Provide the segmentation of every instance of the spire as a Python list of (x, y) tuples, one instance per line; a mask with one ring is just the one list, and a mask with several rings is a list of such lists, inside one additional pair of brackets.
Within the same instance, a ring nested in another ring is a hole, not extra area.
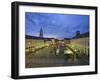
[(43, 37), (43, 30), (41, 26), (40, 31), (40, 37)]

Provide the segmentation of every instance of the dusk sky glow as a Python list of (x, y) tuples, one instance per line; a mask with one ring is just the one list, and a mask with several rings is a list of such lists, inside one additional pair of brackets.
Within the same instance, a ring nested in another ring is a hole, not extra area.
[(42, 13), (30, 12), (26, 12), (25, 15), (25, 34), (28, 35), (35, 36), (39, 36), (39, 33), (41, 26), (43, 30), (43, 35), (44, 37), (53, 38), (57, 38), (61, 39), (66, 38), (71, 38), (75, 36), (76, 31), (80, 31), (80, 33), (90, 32), (89, 31), (89, 16), (87, 15), (82, 15), (66, 14), (60, 14), (46, 13)]

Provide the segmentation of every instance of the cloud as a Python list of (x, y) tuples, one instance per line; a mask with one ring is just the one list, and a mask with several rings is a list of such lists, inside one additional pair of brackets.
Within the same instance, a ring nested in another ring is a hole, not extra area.
[(58, 14), (44, 13), (26, 12), (25, 16), (25, 20), (26, 34), (30, 34), (30, 33), (34, 35), (37, 35), (34, 33), (39, 33), (40, 28), (42, 27), (43, 29), (44, 36), (54, 36), (62, 38), (63, 38), (67, 37), (66, 38), (70, 37), (70, 38), (74, 36), (76, 31), (78, 31), (78, 30), (83, 33), (89, 31), (89, 16), (87, 15), (82, 15), (66, 14)]

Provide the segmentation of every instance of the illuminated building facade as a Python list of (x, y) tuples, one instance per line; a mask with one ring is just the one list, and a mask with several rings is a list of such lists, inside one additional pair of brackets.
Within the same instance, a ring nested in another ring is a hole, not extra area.
[(79, 33), (81, 32), (76, 32), (76, 36), (74, 37), (70, 40), (71, 44), (72, 45), (77, 46), (75, 47), (80, 48), (78, 49), (82, 51), (81, 52), (87, 55), (89, 54), (89, 32), (81, 34)]

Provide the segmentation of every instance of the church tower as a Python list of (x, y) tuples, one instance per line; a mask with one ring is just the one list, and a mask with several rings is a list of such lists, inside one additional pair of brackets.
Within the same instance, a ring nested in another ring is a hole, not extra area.
[(43, 30), (41, 26), (40, 31), (40, 37), (43, 37)]

